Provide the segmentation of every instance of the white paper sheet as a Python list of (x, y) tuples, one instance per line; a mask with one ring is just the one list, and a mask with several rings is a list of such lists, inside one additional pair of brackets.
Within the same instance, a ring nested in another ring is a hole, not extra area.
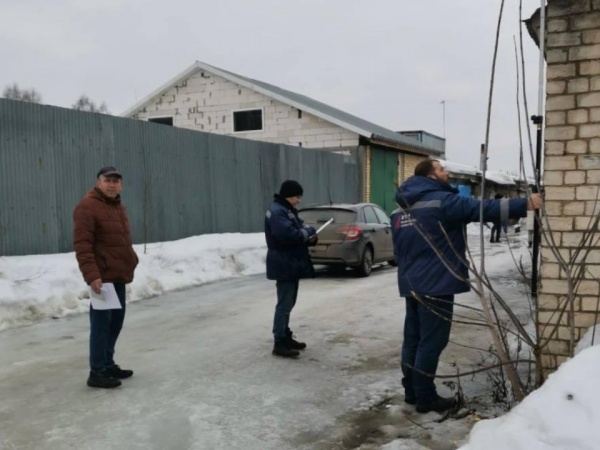
[(89, 289), (91, 304), (93, 309), (98, 310), (118, 309), (122, 309), (120, 302), (118, 297), (113, 283), (102, 283), (101, 294), (96, 294), (90, 286)]

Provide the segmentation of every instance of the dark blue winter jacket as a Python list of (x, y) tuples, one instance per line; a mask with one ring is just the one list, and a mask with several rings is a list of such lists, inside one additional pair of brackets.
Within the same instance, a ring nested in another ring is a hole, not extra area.
[[(413, 176), (404, 182), (397, 190), (396, 201), (400, 207), (391, 216), (395, 252), (398, 263), (398, 283), (401, 296), (424, 295), (450, 295), (469, 291), (470, 287), (464, 279), (468, 278), (468, 268), (466, 264), (465, 224), (479, 221), (480, 211), (480, 201), (458, 195), (458, 190), (449, 185), (427, 177)], [(523, 198), (516, 199), (484, 200), (483, 221), (503, 220), (527, 216), (527, 200)], [(444, 257), (439, 257), (434, 248)]]
[(268, 249), (266, 262), (267, 278), (274, 280), (294, 280), (314, 276), (314, 271), (308, 251), (308, 239), (316, 233), (315, 227), (305, 227), (302, 220), (298, 216), (297, 210), (284, 199), (276, 194), (273, 202), (266, 213), (265, 222), (265, 235)]

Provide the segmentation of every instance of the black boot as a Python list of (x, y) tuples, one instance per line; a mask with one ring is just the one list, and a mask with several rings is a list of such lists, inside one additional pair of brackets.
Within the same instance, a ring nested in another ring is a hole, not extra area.
[(89, 387), (102, 388), (108, 389), (117, 387), (121, 385), (121, 381), (109, 376), (102, 372), (97, 372), (91, 371), (88, 379), (87, 384)]
[(117, 365), (115, 365), (109, 369), (104, 370), (104, 374), (110, 377), (118, 379), (123, 379), (128, 378), (132, 376), (134, 372), (132, 370), (122, 369)]
[(274, 346), (272, 353), (274, 355), (289, 358), (295, 358), (299, 356), (299, 352), (289, 347), (287, 340), (276, 340)]
[(307, 347), (306, 343), (302, 342), (299, 342), (294, 339), (293, 338), (293, 334), (290, 330), (286, 333), (287, 335), (287, 343), (289, 348), (296, 350), (303, 350)]
[(437, 396), (437, 398), (431, 402), (427, 404), (417, 404), (416, 411), (420, 413), (427, 413), (433, 411), (440, 413), (442, 413), (456, 406), (456, 401), (454, 397), (448, 398)]
[(404, 402), (410, 405), (416, 405), (416, 399), (414, 396), (406, 395), (405, 393), (405, 397)]

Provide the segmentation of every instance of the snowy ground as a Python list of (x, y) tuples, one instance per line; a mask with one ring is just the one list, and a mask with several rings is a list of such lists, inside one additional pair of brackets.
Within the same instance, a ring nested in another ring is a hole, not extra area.
[(528, 396), (523, 402), (506, 415), (496, 419), (482, 422), (474, 429), (468, 445), (460, 448), (463, 450), (479, 450), (500, 449), (523, 450), (551, 450), (555, 449), (574, 450), (590, 450), (600, 448), (600, 429), (598, 425), (600, 418), (600, 390), (597, 382), (600, 375), (600, 346), (585, 349), (574, 358), (564, 363), (556, 373), (552, 374), (542, 387)]
[[(262, 273), (265, 269), (266, 244), (262, 233), (247, 234), (230, 233), (192, 237), (176, 241), (134, 246), (141, 262), (136, 270), (134, 282), (128, 286), (128, 302), (142, 300), (166, 293), (232, 277)], [(58, 318), (87, 311), (89, 304), (88, 290), (81, 276), (73, 252), (64, 254), (0, 257), (0, 330), (20, 325), (34, 323), (47, 318)], [(488, 266), (489, 273), (504, 272), (512, 265), (512, 258), (505, 244), (501, 247), (492, 247), (494, 258)], [(478, 245), (479, 226), (473, 224), (468, 227), (472, 246)], [(525, 255), (520, 244), (514, 253), (517, 259)]]
[(96, 391), (86, 387), (88, 321), (86, 315), (71, 315), (63, 319), (3, 331), (0, 340), (0, 448), (5, 449), (169, 449), (242, 449), (257, 450), (313, 449), (337, 434), (337, 419), (349, 412), (378, 403), (397, 389), (397, 360), (402, 314), (392, 267), (381, 267), (367, 280), (346, 276), (325, 276), (303, 282), (292, 324), (299, 337), (310, 345), (297, 362), (272, 357), (271, 321), (275, 299), (274, 284), (260, 275), (235, 278), (130, 304), (128, 315), (117, 353), (117, 362), (136, 371), (135, 376), (116, 391)]
[[(247, 234), (231, 233), (227, 234), (198, 236), (171, 242), (134, 246), (140, 260), (133, 283), (128, 286), (128, 301), (135, 301), (148, 298), (168, 292), (200, 285), (205, 283), (237, 276), (264, 272), (264, 260), (267, 251), (263, 233)], [(32, 323), (48, 317), (56, 318), (86, 311), (89, 307), (88, 290), (81, 276), (73, 253), (53, 255), (39, 255), (12, 257), (0, 257), (0, 330), (17, 325)]]
[[(78, 272), (73, 254), (0, 258), (0, 326), (6, 329), (0, 335), (0, 392), (4, 392), (0, 408), (0, 449), (103, 449), (107, 448), (148, 449), (360, 449), (367, 450), (454, 449), (463, 444), (473, 423), (472, 417), (438, 423), (439, 414), (420, 415), (404, 403), (399, 386), (399, 352), (404, 309), (397, 292), (394, 269), (382, 265), (368, 279), (322, 273), (317, 279), (302, 282), (299, 301), (293, 316), (294, 331), (310, 345), (297, 362), (271, 357), (270, 323), (275, 297), (273, 284), (262, 275), (238, 277), (264, 271), (264, 239), (261, 234), (246, 235), (228, 234), (193, 238), (148, 246), (146, 255), (138, 245), (141, 263), (129, 292), (130, 300), (148, 299), (131, 304), (118, 351), (118, 362), (136, 370), (136, 375), (116, 391), (94, 391), (85, 387), (88, 325), (86, 315), (73, 313), (88, 310), (87, 292)], [(455, 323), (449, 346), (442, 356), (439, 373), (448, 374), (470, 370), (482, 362), (483, 353), (490, 340), (484, 330)], [(486, 241), (488, 273), (499, 290), (525, 320), (529, 306), (506, 244), (491, 245)], [(485, 374), (462, 380), (462, 387), (472, 406), (485, 416), (499, 413), (490, 406), (490, 383)], [(524, 234), (518, 238), (511, 236), (515, 257), (528, 261)], [(476, 296), (467, 293), (456, 298), (462, 305), (477, 306)], [(471, 441), (469, 450), (514, 448), (510, 446), (479, 446)], [(468, 227), (472, 246), (478, 241), (476, 225)], [(443, 395), (452, 391), (438, 382)], [(63, 320), (41, 320), (52, 316)], [(552, 448), (595, 448), (562, 446)], [(461, 314), (472, 317), (468, 309)]]

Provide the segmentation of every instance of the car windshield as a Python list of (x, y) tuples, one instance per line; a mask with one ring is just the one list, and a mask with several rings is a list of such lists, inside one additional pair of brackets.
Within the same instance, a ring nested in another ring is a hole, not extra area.
[(316, 209), (300, 210), (299, 215), (305, 222), (313, 224), (326, 223), (329, 219), (333, 218), (335, 224), (343, 224), (354, 223), (356, 220), (356, 212), (348, 210), (344, 210), (332, 208), (320, 208)]

